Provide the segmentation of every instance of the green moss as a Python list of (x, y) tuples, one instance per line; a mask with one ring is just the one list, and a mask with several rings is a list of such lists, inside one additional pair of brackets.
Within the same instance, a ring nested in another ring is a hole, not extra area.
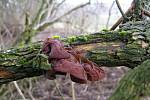
[(120, 81), (119, 85), (116, 90), (113, 94), (108, 100), (140, 100), (140, 97), (145, 96), (149, 90), (147, 92), (147, 88), (149, 88), (150, 76), (149, 78), (150, 72), (149, 74), (150, 64), (150, 60), (148, 60), (144, 61), (141, 65), (139, 65), (135, 68), (134, 69), (129, 71)]
[(72, 37), (68, 37), (67, 40), (66, 38), (67, 42), (72, 43), (76, 41), (77, 40), (76, 36), (70, 36)]
[(61, 37), (57, 35), (52, 36), (53, 39), (61, 39)]
[(123, 30), (119, 32), (119, 35), (122, 36), (126, 36), (128, 33), (129, 32)]
[(77, 40), (83, 42), (85, 42), (89, 39), (85, 36), (87, 35), (80, 35), (82, 36), (79, 36), (78, 35)]
[(109, 32), (111, 30), (106, 29), (102, 29), (103, 32)]
[(33, 68), (47, 70), (45, 69), (50, 69), (51, 67), (50, 63), (49, 65), (47, 58), (48, 60), (47, 56), (43, 55), (45, 54), (40, 54), (39, 47), (40, 49), (40, 44), (37, 43), (36, 45), (34, 44), (27, 46), (23, 48), (20, 47), (16, 49), (13, 49), (5, 51), (1, 51), (0, 54), (0, 66), (15, 66), (16, 68), (20, 68), (25, 67), (25, 68), (29, 67)]
[(61, 40), (67, 43), (71, 44), (75, 42), (75, 43), (80, 42), (84, 42), (88, 41), (89, 37), (88, 35), (83, 35), (79, 36), (72, 36), (65, 39), (63, 39)]

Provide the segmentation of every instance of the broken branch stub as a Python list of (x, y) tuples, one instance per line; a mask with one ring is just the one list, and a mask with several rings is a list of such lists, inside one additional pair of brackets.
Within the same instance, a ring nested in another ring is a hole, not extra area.
[(103, 78), (105, 74), (104, 75), (104, 70), (99, 67), (94, 63), (86, 58), (82, 56), (81, 52), (72, 48), (65, 48), (63, 44), (60, 40), (48, 38), (44, 43), (43, 45), (42, 52), (46, 55), (48, 56), (49, 63), (53, 64), (52, 65), (52, 68), (47, 71), (46, 76), (48, 79), (52, 79), (52, 80), (56, 78), (56, 75), (64, 75), (69, 74), (71, 78), (72, 81), (83, 84), (83, 83), (87, 83), (87, 81), (97, 81)]

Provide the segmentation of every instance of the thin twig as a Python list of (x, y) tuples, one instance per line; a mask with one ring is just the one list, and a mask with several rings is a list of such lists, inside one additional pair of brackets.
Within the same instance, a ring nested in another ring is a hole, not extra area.
[(144, 9), (142, 9), (142, 10), (144, 14), (145, 15), (149, 17), (150, 17), (150, 12)]
[(120, 12), (121, 13), (123, 18), (124, 18), (126, 21), (127, 17), (124, 13), (122, 9), (118, 0), (115, 0), (118, 8)]
[(48, 22), (45, 22), (41, 24), (37, 27), (35, 28), (37, 31), (41, 31), (48, 27), (50, 25), (54, 24), (54, 23), (59, 21), (61, 19), (70, 14), (74, 11), (80, 8), (82, 8), (91, 3), (89, 2), (87, 2), (87, 3), (79, 5), (73, 8), (67, 12), (57, 18), (52, 21)]
[(97, 99), (98, 100), (100, 100), (100, 96), (98, 94)]
[(18, 92), (22, 98), (23, 100), (27, 100), (19, 87), (16, 81), (13, 81), (13, 83), (15, 86)]
[(59, 3), (58, 4), (55, 8), (56, 9), (57, 9), (67, 0), (63, 0)]
[[(123, 20), (123, 17), (120, 17), (117, 21), (110, 29), (111, 30), (115, 30), (118, 26)], [(131, 5), (125, 13), (125, 15), (128, 15), (135, 6), (134, 4), (134, 0), (131, 4)]]
[(32, 91), (32, 82), (30, 78), (29, 81), (29, 86), (28, 93), (31, 98), (31, 100), (36, 100), (32, 94), (31, 89)]
[(72, 100), (76, 100), (75, 93), (74, 84), (76, 83), (72, 82), (71, 82), (72, 94)]
[(56, 85), (56, 90), (57, 88), (59, 95), (60, 93), (61, 99), (61, 100), (65, 100), (62, 93), (61, 92), (59, 88), (59, 84), (58, 84), (57, 80), (54, 80), (54, 81)]
[(115, 24), (109, 29), (111, 30), (115, 30), (118, 26), (123, 20), (123, 17), (122, 17), (120, 18), (119, 18)]
[(30, 26), (33, 27), (39, 20), (44, 7), (45, 1), (45, 0), (40, 1), (42, 2), (39, 9), (38, 10), (37, 14), (36, 15), (36, 16), (32, 22)]
[(106, 29), (108, 29), (110, 19), (111, 15), (111, 12), (114, 5), (115, 1), (113, 1), (111, 7), (109, 9), (109, 15), (107, 20)]
[[(64, 4), (66, 0), (63, 0), (55, 6), (54, 4), (52, 5), (53, 4), (50, 5), (51, 9), (48, 13), (49, 13), (49, 17), (54, 18), (56, 16), (56, 12), (59, 10), (60, 6)], [(51, 4), (53, 2), (52, 0)]]

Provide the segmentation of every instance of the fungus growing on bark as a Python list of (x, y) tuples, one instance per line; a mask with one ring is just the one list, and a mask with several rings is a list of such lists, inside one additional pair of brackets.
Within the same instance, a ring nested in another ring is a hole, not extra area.
[(54, 39), (48, 38), (44, 43), (43, 45), (42, 52), (48, 56), (49, 63), (53, 64), (51, 69), (47, 71), (45, 76), (49, 79), (53, 79), (52, 80), (56, 78), (56, 75), (64, 75), (69, 74), (72, 81), (79, 83), (87, 83), (88, 79), (90, 81), (98, 81), (98, 80), (103, 78), (104, 76), (104, 71), (94, 63), (81, 55), (82, 52), (77, 50), (75, 50), (72, 48), (65, 48), (61, 41)]
[(47, 55), (48, 55), (50, 59), (65, 59), (70, 57), (70, 54), (68, 53), (67, 52), (64, 48), (64, 45), (59, 41), (55, 39), (52, 39), (48, 38), (44, 43), (42, 51)]
[(54, 66), (53, 66), (55, 71), (58, 73), (60, 72), (63, 73), (69, 73), (72, 80), (72, 81), (80, 83), (86, 83), (87, 79), (86, 78), (87, 76), (85, 71), (81, 64), (73, 62), (74, 61), (69, 61), (65, 59), (61, 59), (63, 60), (59, 60), (58, 63), (54, 64)]
[(96, 66), (92, 65), (92, 66), (86, 63), (83, 65), (85, 72), (86, 70), (87, 78), (90, 82), (91, 81), (98, 81), (98, 80), (103, 78), (104, 76), (104, 71)]

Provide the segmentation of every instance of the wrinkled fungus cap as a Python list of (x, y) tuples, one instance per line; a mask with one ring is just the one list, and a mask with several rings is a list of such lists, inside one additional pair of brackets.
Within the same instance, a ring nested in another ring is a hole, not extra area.
[(72, 77), (72, 79), (76, 78), (76, 80), (80, 80), (84, 81), (88, 80), (86, 78), (86, 76), (87, 78), (86, 73), (84, 69), (80, 64), (66, 60), (67, 59), (63, 59), (59, 61), (57, 61), (59, 62), (54, 65), (54, 70), (57, 72), (65, 73), (69, 73)]
[(98, 81), (98, 80), (103, 78), (104, 76), (104, 71), (100, 68), (98, 67), (94, 64), (92, 64), (92, 66), (86, 63), (84, 64), (83, 65), (83, 66), (87, 74), (87, 79), (90, 81)]
[(45, 76), (49, 79), (55, 79), (56, 77), (56, 75), (64, 75), (69, 74), (72, 81), (83, 84), (83, 83), (87, 83), (87, 80), (92, 81), (97, 81), (103, 78), (105, 73), (104, 72), (103, 70), (94, 63), (90, 61), (86, 58), (82, 56), (81, 52), (72, 48), (64, 48), (64, 46), (59, 40), (53, 39), (47, 39), (44, 43), (43, 45), (42, 52), (48, 56), (49, 63), (53, 64), (51, 69), (47, 71)]
[(56, 39), (47, 39), (44, 43), (42, 51), (47, 55), (50, 57), (48, 58), (55, 59), (63, 59), (71, 57), (70, 56), (69, 52), (68, 54), (66, 50), (65, 52), (65, 50), (62, 43), (58, 40)]

